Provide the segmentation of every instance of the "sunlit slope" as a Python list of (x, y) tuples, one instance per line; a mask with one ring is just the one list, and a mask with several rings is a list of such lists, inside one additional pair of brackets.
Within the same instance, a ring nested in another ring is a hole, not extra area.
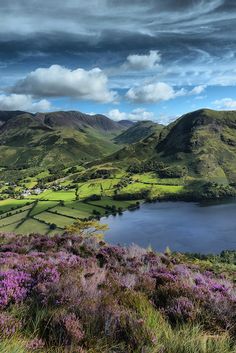
[(160, 132), (154, 132), (149, 136), (134, 144), (126, 147), (106, 159), (124, 165), (128, 165), (135, 162), (141, 162), (149, 160), (153, 160), (166, 163), (172, 165), (179, 165), (187, 168), (189, 175), (201, 177), (207, 179), (213, 179), (222, 182), (236, 183), (236, 111), (215, 111), (206, 109), (202, 109), (185, 115), (166, 127)]

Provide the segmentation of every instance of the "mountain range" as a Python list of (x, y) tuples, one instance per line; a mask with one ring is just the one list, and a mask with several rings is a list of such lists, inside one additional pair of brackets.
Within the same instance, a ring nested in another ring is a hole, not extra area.
[(135, 123), (127, 121), (116, 122), (103, 115), (89, 115), (74, 111), (64, 112), (40, 113), (34, 114), (18, 111), (8, 112), (0, 111), (0, 166), (13, 166), (46, 166), (61, 163), (68, 165), (90, 162), (96, 160), (96, 163), (112, 162), (121, 166), (126, 167), (133, 163), (142, 163), (146, 161), (162, 162), (166, 165), (179, 166), (188, 171), (188, 175), (195, 177), (213, 179), (222, 183), (236, 183), (236, 111), (217, 111), (207, 109), (203, 109), (186, 114), (167, 126), (160, 125), (150, 121), (143, 121)]
[(8, 112), (2, 111), (0, 114), (0, 165), (5, 166), (11, 165), (20, 166), (24, 165), (29, 166), (36, 165), (40, 165), (44, 166), (61, 162), (65, 165), (93, 160), (115, 151), (120, 148), (111, 140), (130, 126), (130, 122), (125, 121), (115, 122), (103, 115), (89, 115), (74, 111), (31, 114), (32, 113), (17, 111)]
[[(202, 109), (197, 111), (186, 114), (167, 126), (160, 128), (160, 125), (155, 132), (152, 126), (149, 135), (134, 144), (128, 145), (105, 159), (123, 165), (129, 165), (132, 163), (140, 163), (146, 161), (164, 162), (167, 165), (174, 166), (178, 165), (187, 170), (189, 175), (195, 178), (197, 177), (216, 181), (220, 183), (236, 184), (236, 111), (217, 111), (206, 109)], [(123, 135), (127, 135), (132, 128), (122, 133), (119, 138)]]

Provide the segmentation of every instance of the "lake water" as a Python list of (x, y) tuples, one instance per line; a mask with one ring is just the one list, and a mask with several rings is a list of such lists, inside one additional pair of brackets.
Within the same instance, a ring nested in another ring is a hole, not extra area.
[(151, 246), (158, 251), (164, 251), (167, 246), (174, 251), (189, 252), (212, 253), (217, 253), (227, 249), (236, 250), (236, 200), (226, 202), (198, 204), (197, 203), (179, 202), (160, 202), (142, 205), (140, 209), (135, 211), (126, 211), (120, 216), (111, 216), (102, 219), (102, 223), (107, 223), (110, 229), (106, 234), (105, 240), (113, 244), (127, 245), (133, 243), (135, 243), (143, 247)]

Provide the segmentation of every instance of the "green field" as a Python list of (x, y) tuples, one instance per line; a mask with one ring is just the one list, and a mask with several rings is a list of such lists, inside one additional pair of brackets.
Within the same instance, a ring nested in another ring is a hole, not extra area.
[[(50, 234), (58, 232), (61, 233), (65, 227), (72, 224), (77, 219), (84, 219), (93, 216), (95, 211), (103, 217), (107, 211), (106, 206), (114, 206), (117, 208), (127, 209), (128, 206), (134, 203), (130, 201), (115, 201), (108, 197), (104, 197), (102, 200), (86, 202), (80, 201), (71, 201), (71, 192), (64, 202), (64, 206), (60, 205), (60, 201), (53, 201), (37, 200), (35, 201), (31, 200), (31, 204), (27, 205), (25, 200), (22, 204), (22, 208), (18, 203), (18, 208), (4, 213), (0, 216), (0, 232), (3, 231), (14, 232), (18, 234), (25, 234), (33, 232), (39, 232), (42, 234)], [(0, 210), (9, 204), (10, 200), (0, 201)], [(62, 192), (51, 192), (54, 198), (56, 194), (61, 196)], [(50, 227), (51, 224), (55, 224), (57, 228), (52, 231)]]
[[(126, 210), (137, 201), (144, 201), (139, 199), (131, 200), (114, 200), (113, 196), (118, 193), (120, 195), (132, 195), (144, 191), (148, 191), (151, 197), (162, 197), (163, 195), (180, 194), (184, 191), (183, 180), (179, 179), (158, 179), (155, 173), (147, 173), (130, 175), (119, 170), (117, 174), (112, 177), (91, 179), (87, 181), (82, 181), (74, 179), (79, 177), (80, 173), (78, 172), (68, 177), (53, 182), (49, 181), (44, 187), (44, 191), (37, 195), (33, 192), (23, 199), (9, 198), (0, 201), (0, 231), (16, 232), (18, 234), (24, 234), (32, 232), (39, 232), (43, 234), (52, 234), (57, 232), (62, 233), (65, 227), (70, 225), (78, 219), (85, 219), (93, 217), (101, 217), (105, 215)], [(19, 192), (35, 185), (36, 178), (41, 177), (48, 177), (49, 173), (41, 171), (36, 176), (24, 178), (22, 182), (22, 186), (19, 185), (14, 189)], [(94, 200), (94, 195), (98, 196), (102, 199)], [(85, 172), (82, 168), (82, 176)], [(95, 172), (95, 168), (90, 168)]]
[(35, 219), (38, 220), (45, 222), (47, 224), (56, 224), (58, 227), (59, 228), (63, 229), (64, 227), (73, 223), (75, 219), (64, 216), (55, 214), (55, 213), (45, 211), (45, 212), (35, 216)]
[(50, 209), (48, 208), (52, 208), (57, 205), (58, 205), (58, 202), (56, 201), (39, 201), (32, 209), (30, 213), (30, 216), (34, 217), (33, 216), (43, 212), (44, 211)]
[[(22, 200), (14, 199), (8, 198), (10, 199), (2, 200), (0, 202), (0, 214), (6, 212), (10, 211), (10, 210), (18, 208), (23, 206), (26, 205), (27, 202), (29, 202), (29, 200)], [(31, 200), (30, 202), (32, 202)]]
[(24, 212), (16, 213), (8, 217), (4, 217), (4, 218), (0, 220), (0, 229), (5, 226), (7, 226), (11, 224), (17, 223), (23, 220), (27, 217), (28, 211), (22, 211)]

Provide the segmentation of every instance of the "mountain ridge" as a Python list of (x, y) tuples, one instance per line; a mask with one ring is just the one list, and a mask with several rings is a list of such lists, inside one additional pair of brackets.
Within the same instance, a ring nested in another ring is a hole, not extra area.
[(125, 166), (135, 163), (142, 163), (145, 161), (151, 161), (162, 162), (168, 165), (178, 165), (188, 170), (188, 174), (193, 177), (198, 177), (224, 183), (236, 183), (236, 111), (216, 111), (208, 109), (202, 109), (185, 114), (170, 124), (166, 126), (159, 132), (154, 133), (139, 141), (116, 152), (104, 159)]

